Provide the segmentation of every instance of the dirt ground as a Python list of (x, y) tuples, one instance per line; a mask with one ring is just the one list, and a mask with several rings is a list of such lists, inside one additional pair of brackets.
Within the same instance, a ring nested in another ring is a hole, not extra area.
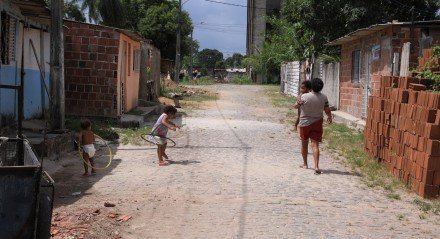
[[(289, 130), (280, 121), (286, 114), (285, 109), (274, 108), (264, 93), (264, 86), (213, 85), (206, 88), (219, 92), (219, 99), (199, 105), (202, 108), (193, 108), (181, 121), (185, 126), (179, 131), (168, 134), (177, 142), (177, 147), (168, 149), (171, 165), (167, 167), (158, 167), (155, 148), (150, 146), (112, 145), (116, 157), (108, 170), (101, 170), (94, 176), (82, 177), (82, 165), (74, 152), (62, 160), (60, 169), (53, 173), (56, 183), (56, 196), (53, 225), (53, 238), (437, 238), (440, 233), (440, 216), (428, 214), (421, 218), (421, 211), (411, 202), (415, 195), (405, 194), (401, 200), (394, 200), (386, 197), (383, 191), (366, 187), (359, 177), (341, 163), (324, 154), (321, 159), (322, 175), (314, 175), (312, 170), (301, 169), (300, 142), (297, 135)], [(104, 207), (105, 202), (116, 205), (113, 207)]]

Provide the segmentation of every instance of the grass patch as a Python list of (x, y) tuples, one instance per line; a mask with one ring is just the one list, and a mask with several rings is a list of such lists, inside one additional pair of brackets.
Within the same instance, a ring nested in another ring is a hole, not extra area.
[(214, 101), (218, 99), (218, 98), (217, 94), (204, 94), (196, 93), (192, 96), (188, 97), (184, 97), (184, 100), (187, 101), (199, 102), (210, 101)]
[[(143, 143), (144, 141), (140, 136), (151, 132), (151, 128), (147, 127), (143, 128), (128, 129), (122, 128), (118, 128), (118, 125), (113, 121), (109, 120), (91, 119), (92, 123), (92, 131), (96, 134), (103, 138), (103, 139), (111, 141), (115, 141), (119, 140), (120, 143), (125, 144), (134, 144), (139, 145)], [(66, 119), (66, 128), (73, 131), (78, 132), (81, 130), (80, 124), (81, 118), (75, 118), (71, 117)]]
[(230, 83), (232, 84), (241, 85), (252, 85), (253, 83), (251, 78), (250, 77), (246, 75), (241, 75), (243, 76), (235, 76), (232, 78)]
[(412, 202), (415, 204), (419, 207), (419, 209), (426, 213), (427, 212), (432, 212), (435, 214), (440, 215), (440, 200), (435, 200), (431, 202), (427, 202), (417, 198)]
[(125, 145), (128, 144), (140, 145), (145, 143), (145, 142), (141, 137), (141, 135), (151, 133), (151, 128), (149, 127), (143, 127), (145, 128), (128, 129), (116, 128), (115, 130), (118, 134), (120, 138), (119, 142)]
[(393, 193), (388, 193), (387, 196), (388, 198), (396, 200), (400, 200), (401, 198), (399, 194)]
[(180, 83), (180, 84), (185, 85), (211, 85), (215, 84), (215, 82), (213, 78), (208, 76), (205, 76), (200, 78), (194, 79), (193, 80), (188, 77), (185, 77)]
[[(347, 159), (348, 164), (354, 169), (358, 170), (361, 174), (364, 181), (370, 187), (376, 187), (378, 186), (383, 188), (387, 191), (393, 193), (396, 189), (404, 187), (402, 183), (391, 175), (385, 168), (385, 167), (364, 153), (364, 133), (353, 129), (343, 124), (334, 123), (329, 125), (328, 124), (324, 126), (324, 137), (326, 146), (331, 150), (336, 152)], [(397, 196), (393, 194), (388, 194), (393, 198), (397, 198)]]
[(271, 85), (269, 86), (265, 86), (265, 92), (267, 96), (268, 96), (272, 103), (275, 107), (284, 108), (289, 108), (291, 109), (296, 100), (294, 97), (290, 97), (286, 95), (279, 92), (279, 86), (275, 85)]
[[(92, 120), (91, 118), (92, 124), (92, 130), (93, 132), (101, 137), (106, 140), (113, 141), (119, 139), (119, 135), (118, 134), (115, 130), (113, 126), (117, 125), (115, 124), (114, 120), (98, 120), (100, 119)], [(80, 132), (81, 128), (80, 126), (81, 118), (78, 118), (70, 117), (66, 119), (66, 128), (72, 131)]]

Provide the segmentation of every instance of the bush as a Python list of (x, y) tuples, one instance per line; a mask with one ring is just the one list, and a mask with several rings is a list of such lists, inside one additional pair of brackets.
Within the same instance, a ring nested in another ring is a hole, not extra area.
[(234, 76), (231, 81), (232, 84), (244, 85), (248, 85), (253, 83), (250, 77), (246, 75), (242, 75), (244, 76)]

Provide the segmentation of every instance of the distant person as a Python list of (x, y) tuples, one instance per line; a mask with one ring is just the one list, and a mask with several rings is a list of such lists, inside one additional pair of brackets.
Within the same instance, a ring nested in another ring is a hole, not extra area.
[(175, 116), (177, 112), (176, 108), (170, 105), (166, 105), (163, 111), (163, 114), (159, 117), (157, 121), (153, 127), (150, 139), (152, 142), (158, 146), (157, 152), (159, 161), (159, 166), (168, 166), (169, 162), (163, 160), (169, 158), (165, 152), (167, 146), (167, 137), (168, 129), (175, 131), (178, 127), (171, 121)]
[[(304, 94), (309, 93), (311, 90), (311, 82), (309, 80), (305, 80), (307, 81), (302, 82), (300, 88), (300, 94), (298, 98), (297, 102), (301, 100), (301, 96)], [(298, 126), (300, 121), (301, 111), (302, 110), (298, 108), (297, 111), (298, 109), (297, 115), (298, 113), (297, 119), (295, 123), (295, 130), (297, 131)]]
[(96, 150), (94, 146), (95, 138), (94, 134), (92, 130), (92, 125), (90, 120), (86, 119), (82, 120), (81, 119), (80, 125), (82, 130), (81, 130), (78, 138), (78, 142), (82, 149), (81, 151), (84, 162), (83, 163), (85, 172), (84, 172), (83, 176), (87, 176), (89, 175), (88, 171), (89, 165), (90, 163), (91, 168), (91, 172), (92, 174), (96, 173), (95, 169), (94, 168), (94, 162), (93, 158), (95, 154)]
[(321, 93), (324, 86), (324, 84), (322, 80), (318, 78), (311, 79), (311, 87), (312, 91), (301, 96), (299, 101), (295, 104), (294, 108), (301, 109), (299, 126), (300, 128), (300, 136), (302, 143), (302, 148), (301, 150), (304, 163), (300, 167), (308, 169), (308, 163), (307, 159), (308, 153), (308, 144), (310, 139), (312, 144), (315, 168), (315, 174), (318, 175), (322, 173), (319, 167), (319, 159), (320, 155), (319, 144), (322, 140), (323, 130), (323, 111), (327, 114), (327, 123), (332, 123), (332, 119), (331, 110), (330, 110), (327, 96)]

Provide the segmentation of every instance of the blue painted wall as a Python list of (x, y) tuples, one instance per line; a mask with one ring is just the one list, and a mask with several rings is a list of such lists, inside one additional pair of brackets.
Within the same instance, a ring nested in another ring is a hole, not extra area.
[[(49, 110), (49, 101), (45, 90), (42, 84), (39, 70), (25, 69), (24, 88), (24, 115), (25, 119), (41, 118), (43, 115), (43, 110)], [(4, 89), (0, 89), (0, 114), (7, 116), (12, 115), (16, 118), (17, 114), (17, 95), (14, 90)], [(20, 79), (21, 69), (13, 66), (8, 66), (2, 65), (0, 72), (0, 84), (16, 85), (20, 85)], [(45, 75), (47, 88), (49, 86), (49, 71)]]

